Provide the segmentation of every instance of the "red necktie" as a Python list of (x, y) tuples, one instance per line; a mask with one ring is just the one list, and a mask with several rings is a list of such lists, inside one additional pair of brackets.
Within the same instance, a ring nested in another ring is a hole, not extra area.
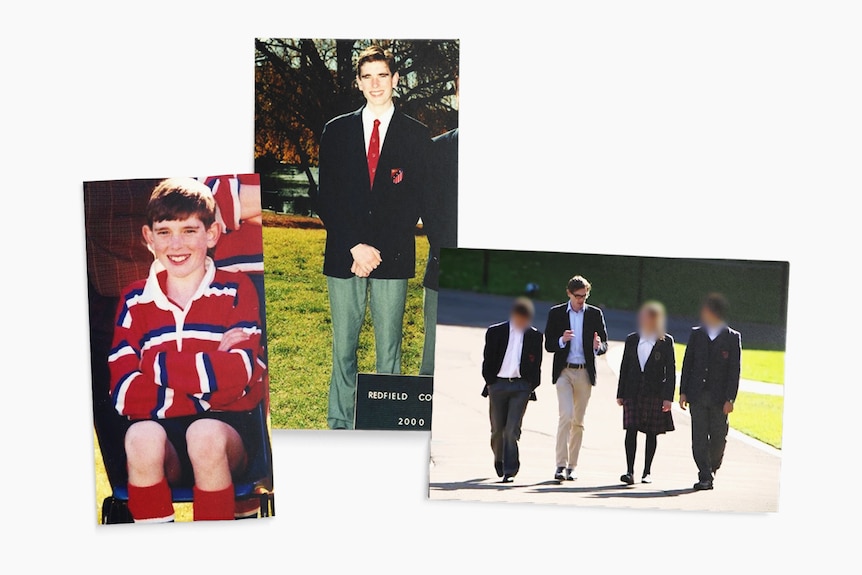
[(370, 182), (371, 186), (373, 186), (380, 153), (380, 139), (379, 130), (380, 120), (375, 119), (367, 153), (367, 160)]

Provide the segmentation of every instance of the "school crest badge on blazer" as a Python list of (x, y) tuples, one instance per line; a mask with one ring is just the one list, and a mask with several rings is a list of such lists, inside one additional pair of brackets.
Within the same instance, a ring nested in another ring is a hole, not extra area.
[(722, 358), (724, 359), (728, 359), (729, 357), (729, 353), (727, 350), (723, 350), (725, 351), (722, 351)]
[(654, 359), (658, 361), (659, 360), (661, 359), (661, 353), (657, 351), (654, 355)]
[(392, 168), (391, 171), (391, 179), (394, 184), (398, 184), (402, 182), (404, 177), (404, 173), (402, 169), (398, 168)]

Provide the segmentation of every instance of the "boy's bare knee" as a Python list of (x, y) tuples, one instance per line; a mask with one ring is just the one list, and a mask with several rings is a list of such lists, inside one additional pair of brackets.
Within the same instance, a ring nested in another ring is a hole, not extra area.
[(219, 421), (210, 419), (197, 420), (189, 426), (186, 432), (186, 439), (189, 456), (193, 464), (221, 461), (226, 457), (227, 447), (227, 425)]
[(163, 461), (165, 454), (166, 434), (162, 426), (155, 422), (149, 421), (142, 421), (134, 424), (129, 428), (125, 436), (125, 450), (130, 463), (157, 461)]

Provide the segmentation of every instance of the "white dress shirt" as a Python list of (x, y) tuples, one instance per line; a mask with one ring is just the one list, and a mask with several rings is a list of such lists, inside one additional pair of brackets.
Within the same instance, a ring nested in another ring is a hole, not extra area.
[[(573, 333), (573, 338), (570, 342), (570, 348), (567, 358), (567, 362), (571, 364), (586, 364), (583, 348), (583, 325), (586, 305), (578, 311), (573, 310), (570, 300), (567, 305), (567, 312), (571, 329)], [(561, 349), (566, 345), (561, 336), (559, 343)]]
[(384, 142), (387, 131), (395, 110), (394, 104), (391, 104), (388, 110), (384, 111), (382, 115), (378, 117), (370, 110), (368, 106), (364, 107), (361, 114), (363, 125), (365, 149), (367, 155), (373, 129), (374, 119), (380, 120), (380, 124), (378, 128), (380, 144), (380, 152), (382, 152)]
[(520, 370), (520, 365), (523, 349), (524, 331), (518, 330), (510, 323), (510, 327), (508, 343), (502, 364), (497, 376), (504, 379), (521, 377)]
[(726, 325), (722, 325), (717, 326), (713, 327), (706, 327), (707, 334), (711, 341), (714, 341), (718, 336), (724, 329)]
[(647, 362), (652, 351), (657, 341), (655, 336), (646, 336), (641, 334), (637, 348), (638, 357), (642, 373), (644, 371), (646, 362)]

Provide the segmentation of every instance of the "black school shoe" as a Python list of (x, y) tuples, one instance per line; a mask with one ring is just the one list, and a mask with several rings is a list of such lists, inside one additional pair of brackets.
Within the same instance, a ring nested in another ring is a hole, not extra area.
[(514, 475), (510, 474), (504, 474), (501, 483), (512, 483)]
[(557, 467), (553, 478), (558, 481), (563, 481), (567, 478), (563, 475), (564, 468), (562, 467)]
[(502, 477), (504, 476), (503, 467), (503, 462), (501, 461), (495, 461), (494, 464), (495, 470), (498, 477)]
[(625, 473), (627, 474), (623, 474), (620, 478), (620, 481), (627, 485), (633, 485), (635, 481), (633, 475), (630, 473)]
[(693, 488), (695, 491), (712, 490), (713, 488), (713, 482), (711, 481), (701, 480), (694, 484)]

